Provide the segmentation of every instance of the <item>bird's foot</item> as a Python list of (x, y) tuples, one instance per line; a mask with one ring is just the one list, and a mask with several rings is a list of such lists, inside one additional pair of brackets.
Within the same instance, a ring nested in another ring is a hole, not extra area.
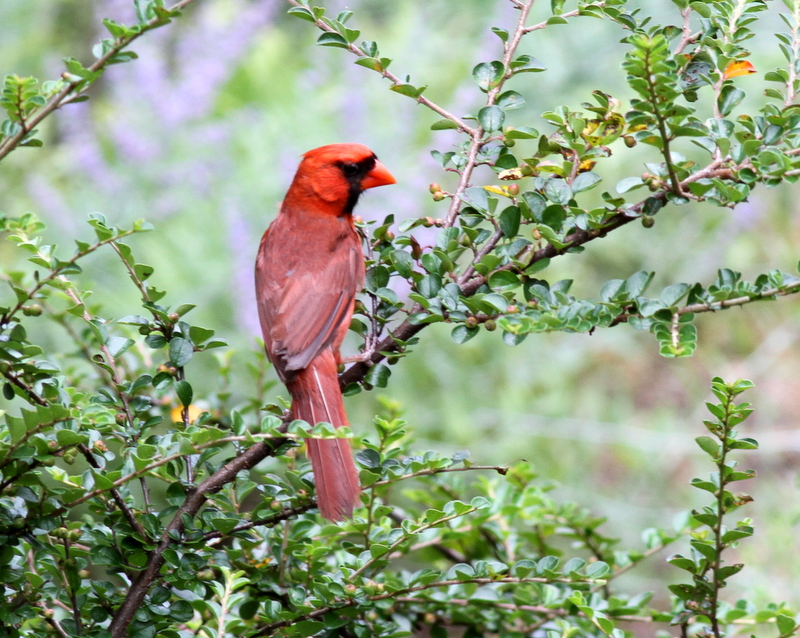
[(342, 364), (359, 363), (363, 363), (370, 367), (374, 365), (371, 359), (375, 352), (375, 347), (369, 347), (357, 355), (353, 355), (348, 357), (343, 358), (341, 361)]

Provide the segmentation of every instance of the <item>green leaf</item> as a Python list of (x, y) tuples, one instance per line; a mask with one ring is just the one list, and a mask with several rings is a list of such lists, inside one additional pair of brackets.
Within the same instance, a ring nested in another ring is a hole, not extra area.
[(509, 238), (512, 238), (516, 236), (519, 230), (521, 219), (521, 212), (519, 206), (509, 206), (502, 211), (499, 217), (499, 225), (504, 235)]
[(494, 104), (490, 106), (484, 107), (478, 112), (478, 120), (485, 131), (490, 132), (496, 131), (501, 129), (505, 119), (505, 115), (502, 109)]
[(528, 55), (521, 55), (509, 64), (513, 74), (524, 72), (540, 72), (546, 70), (546, 67), (537, 59)]
[(622, 179), (617, 185), (616, 188), (616, 192), (619, 194), (623, 194), (633, 189), (644, 185), (644, 181), (639, 177), (630, 177)]
[(473, 70), (472, 74), (474, 79), (480, 88), (485, 92), (498, 85), (504, 76), (505, 70), (502, 62), (496, 61), (479, 63)]
[(417, 289), (422, 296), (428, 299), (430, 299), (436, 296), (441, 288), (441, 276), (429, 274), (423, 277), (417, 284)]
[(470, 328), (463, 324), (462, 324), (455, 327), (451, 332), (451, 339), (458, 344), (462, 344), (471, 339), (479, 333), (479, 327)]
[(660, 300), (665, 306), (670, 307), (675, 305), (688, 293), (690, 286), (684, 283), (678, 283), (666, 287), (662, 292), (660, 296)]
[(525, 105), (525, 99), (520, 93), (512, 90), (502, 93), (497, 99), (497, 106), (506, 111), (521, 108)]
[(169, 355), (171, 363), (177, 367), (183, 367), (189, 362), (193, 354), (193, 347), (191, 343), (182, 337), (173, 337), (169, 343)]
[(414, 98), (418, 98), (427, 87), (414, 87), (413, 85), (405, 83), (391, 85), (390, 90), (394, 91), (406, 96)]
[(719, 458), (721, 447), (713, 438), (706, 436), (700, 436), (695, 439), (699, 447), (710, 456), (714, 459)]
[(116, 336), (112, 336), (107, 341), (106, 345), (111, 356), (115, 358), (121, 355), (131, 347), (135, 343), (133, 339)]
[(312, 12), (308, 8), (302, 7), (292, 7), (286, 12), (289, 14), (310, 22), (316, 22), (315, 18)]
[(562, 206), (568, 205), (573, 195), (572, 190), (565, 180), (560, 178), (551, 178), (546, 184), (544, 190), (546, 196), (553, 202)]
[(369, 385), (374, 387), (383, 388), (387, 386), (391, 371), (386, 365), (379, 364), (371, 367), (364, 378), (364, 382)]
[(718, 105), (721, 115), (724, 117), (730, 114), (733, 109), (744, 99), (745, 95), (744, 91), (732, 85), (728, 85), (723, 88), (718, 99)]
[(785, 615), (781, 613), (775, 616), (777, 626), (781, 636), (788, 635), (797, 627), (797, 624), (792, 616)]
[(88, 441), (88, 435), (82, 433), (71, 431), (72, 430), (61, 429), (56, 432), (56, 437), (59, 445), (62, 447), (77, 445)]
[(332, 32), (324, 32), (317, 40), (317, 44), (323, 46), (330, 46), (347, 49), (349, 44), (345, 37), (338, 33)]
[(585, 191), (590, 189), (597, 185), (601, 180), (600, 176), (594, 172), (586, 171), (578, 175), (573, 182), (571, 188), (574, 193)]
[(180, 380), (175, 383), (176, 393), (184, 408), (188, 408), (192, 402), (193, 394), (192, 386), (186, 380)]
[(438, 130), (457, 129), (458, 125), (450, 119), (441, 119), (435, 122), (430, 126), (431, 130)]

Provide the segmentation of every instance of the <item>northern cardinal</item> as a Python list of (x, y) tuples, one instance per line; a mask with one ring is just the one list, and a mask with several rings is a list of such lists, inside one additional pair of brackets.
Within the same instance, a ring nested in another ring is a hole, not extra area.
[[(313, 424), (327, 422), (338, 428), (348, 424), (336, 369), (341, 362), (340, 347), (348, 329), (354, 309), (355, 295), (362, 287), (365, 271), (360, 239), (355, 230), (352, 213), (361, 193), (366, 189), (395, 183), (395, 179), (371, 150), (361, 144), (331, 144), (305, 153), (277, 217), (264, 234), (257, 257), (255, 277), (258, 309), (267, 354), (292, 397), (292, 416)], [(359, 502), (360, 489), (357, 471), (347, 439), (307, 439), (307, 445), (315, 479), (319, 509), (325, 518), (336, 521), (350, 516)]]

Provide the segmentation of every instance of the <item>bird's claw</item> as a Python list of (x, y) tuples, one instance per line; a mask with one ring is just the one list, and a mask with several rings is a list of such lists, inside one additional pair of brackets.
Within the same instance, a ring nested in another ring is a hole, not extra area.
[(375, 351), (375, 348), (368, 348), (362, 352), (357, 355), (353, 355), (342, 359), (341, 362), (343, 364), (358, 363), (362, 363), (370, 367), (374, 365), (371, 359)]

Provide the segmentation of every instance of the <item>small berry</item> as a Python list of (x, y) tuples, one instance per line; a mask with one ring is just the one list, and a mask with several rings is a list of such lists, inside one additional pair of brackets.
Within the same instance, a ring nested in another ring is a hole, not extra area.
[(519, 194), (520, 190), (520, 188), (518, 184), (510, 184), (507, 188), (510, 195), (515, 197)]
[(433, 194), (434, 194), (441, 191), (441, 186), (437, 183), (431, 183), (429, 187), (429, 191)]
[(642, 225), (646, 228), (652, 228), (655, 222), (654, 218), (651, 216), (646, 215), (641, 218)]
[(496, 323), (494, 320), (490, 319), (484, 322), (484, 326), (487, 331), (494, 331), (496, 328)]
[(445, 198), (444, 194), (440, 191), (437, 191), (433, 193), (432, 199), (437, 202), (441, 201)]
[(634, 137), (633, 137), (629, 135), (625, 135), (627, 136), (623, 136), (623, 138), (625, 145), (629, 148), (633, 148), (637, 143)]
[(478, 319), (474, 316), (470, 316), (466, 318), (465, 324), (466, 326), (471, 329), (476, 328), (478, 325)]

